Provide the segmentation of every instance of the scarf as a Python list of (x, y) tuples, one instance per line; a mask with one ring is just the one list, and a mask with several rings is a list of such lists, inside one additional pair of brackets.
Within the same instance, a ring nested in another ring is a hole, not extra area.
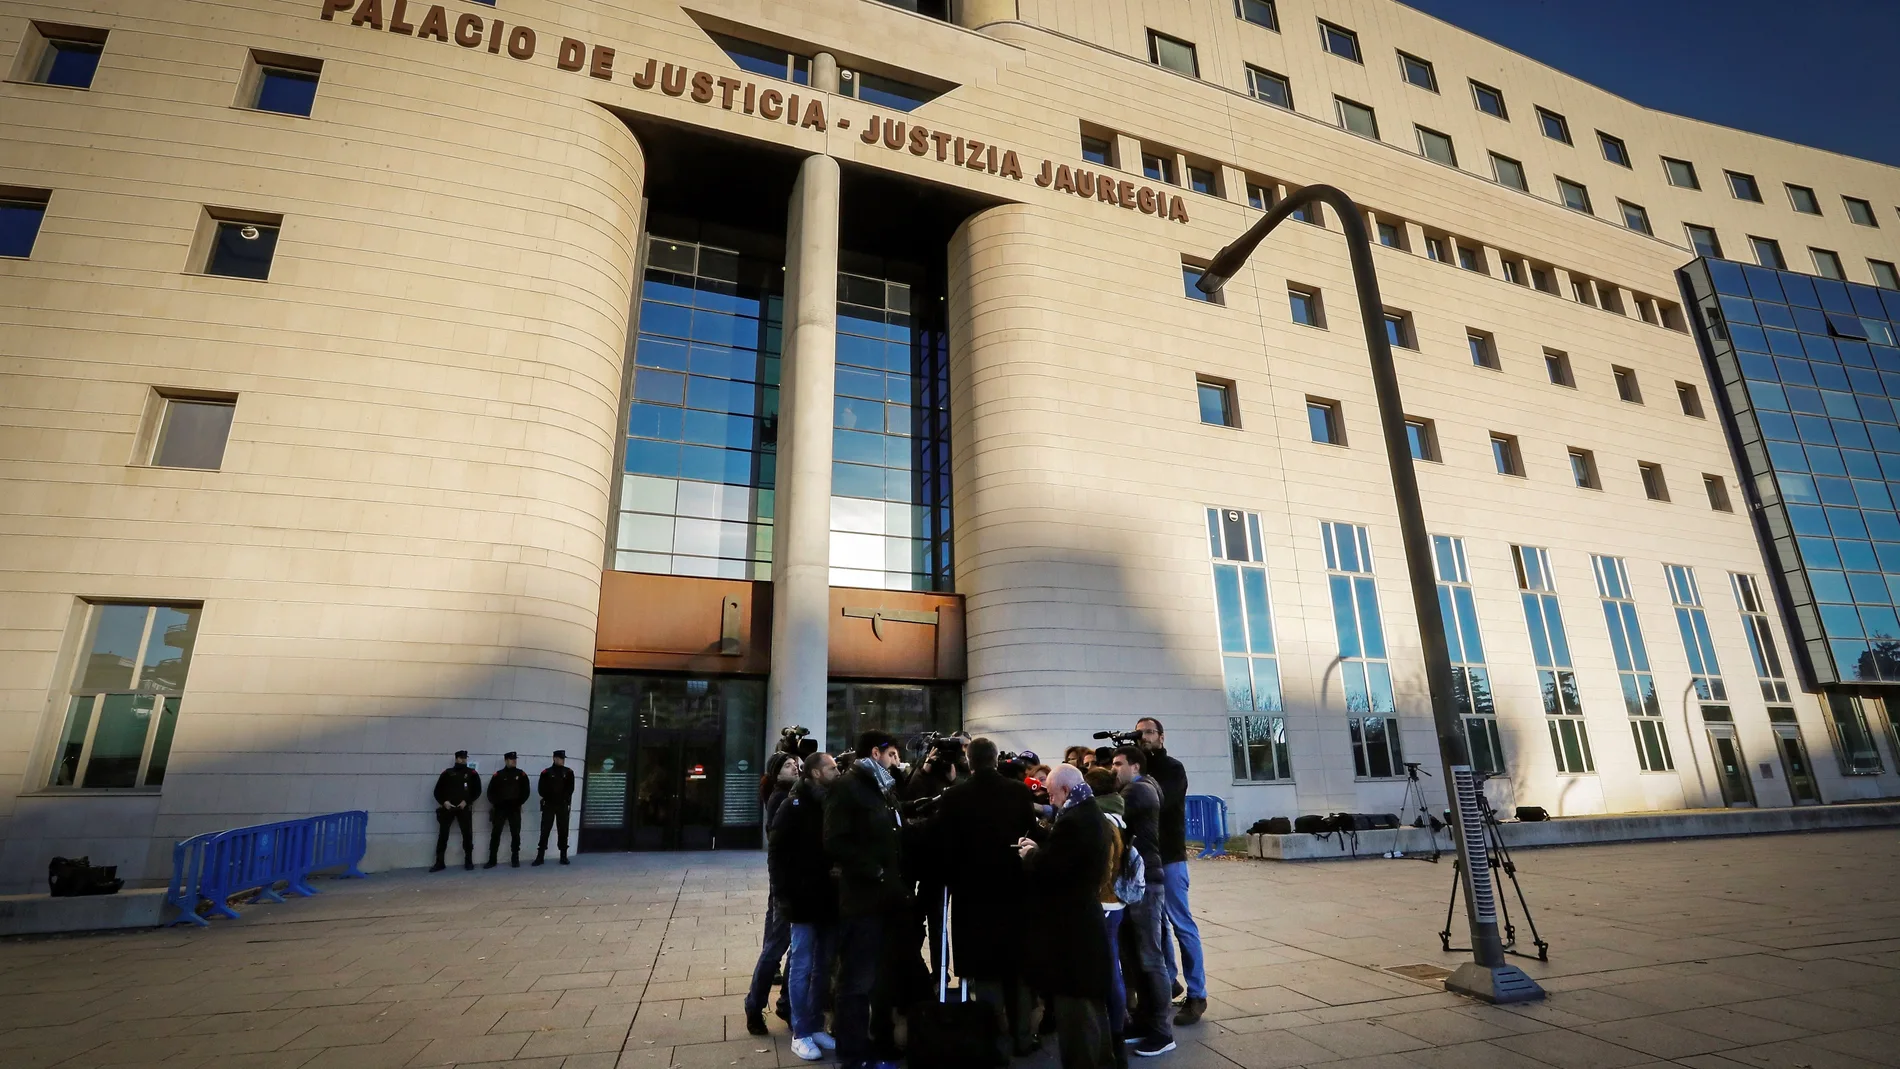
[(1066, 810), (1075, 806), (1093, 799), (1093, 794), (1086, 782), (1076, 784), (1071, 790), (1061, 809)]
[(894, 789), (895, 781), (887, 769), (876, 761), (868, 757), (857, 759), (856, 766), (861, 769), (868, 771), (873, 777), (880, 791), (888, 793)]

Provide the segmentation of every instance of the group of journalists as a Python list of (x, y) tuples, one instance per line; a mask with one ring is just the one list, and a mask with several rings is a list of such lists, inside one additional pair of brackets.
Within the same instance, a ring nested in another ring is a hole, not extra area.
[(1132, 732), (1101, 732), (1114, 746), (1073, 746), (1053, 769), (1031, 753), (1004, 753), (988, 737), (928, 736), (920, 760), (906, 767), (898, 741), (883, 732), (866, 732), (854, 751), (834, 758), (789, 729), (762, 778), (770, 885), (764, 942), (745, 1003), (748, 1031), (763, 1036), (770, 988), (785, 961), (777, 1014), (790, 1022), (795, 1055), (814, 1062), (833, 1050), (847, 1069), (886, 1069), (901, 1061), (896, 1019), (910, 1007), (909, 1042), (917, 1044), (922, 1029), (916, 1013), (939, 996), (938, 975), (953, 975), (995, 1016), (996, 1064), (1038, 1051), (1044, 1037), (1055, 1037), (1064, 1069), (1103, 1069), (1174, 1050), (1174, 1026), (1197, 1023), (1207, 1006), (1200, 936), (1189, 908), (1185, 829), (1186, 770), (1166, 752), (1162, 723), (1143, 718)]

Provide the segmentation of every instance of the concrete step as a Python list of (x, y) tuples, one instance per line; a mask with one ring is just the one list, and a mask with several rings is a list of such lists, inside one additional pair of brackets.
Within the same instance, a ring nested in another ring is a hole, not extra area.
[(55, 898), (45, 894), (0, 896), (0, 936), (149, 927), (160, 925), (167, 911), (164, 888), (122, 889), (117, 894)]

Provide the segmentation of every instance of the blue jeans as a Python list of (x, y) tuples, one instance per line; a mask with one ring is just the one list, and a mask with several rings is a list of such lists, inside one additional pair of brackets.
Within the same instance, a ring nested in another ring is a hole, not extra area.
[[(1190, 910), (1188, 864), (1184, 861), (1164, 864), (1167, 918), (1180, 952), (1180, 971), (1185, 973), (1186, 997), (1201, 999), (1207, 997), (1204, 959), (1198, 928)], [(1172, 947), (1164, 947), (1164, 955), (1167, 959), (1170, 990), (1178, 977)]]
[(794, 1038), (803, 1038), (824, 1030), (824, 997), (835, 947), (836, 928), (832, 925), (792, 923), (790, 927), (790, 956), (787, 968), (787, 983), (791, 1012), (791, 1027)]
[(1119, 934), (1126, 908), (1103, 911), (1103, 924), (1110, 951), (1110, 980), (1106, 1006), (1109, 1031), (1118, 1036), (1123, 1033), (1127, 1013), (1126, 992), (1121, 965)]
[(774, 904), (769, 902), (765, 922), (763, 942), (744, 1004), (746, 1012), (763, 1012), (772, 982), (789, 947), (791, 937), (789, 924), (780, 917)]
[(1145, 896), (1141, 902), (1125, 908), (1126, 923), (1134, 926), (1134, 939), (1137, 964), (1141, 974), (1127, 985), (1141, 993), (1142, 1019), (1130, 1024), (1129, 1033), (1171, 1039), (1173, 1011), (1165, 945), (1166, 903), (1167, 896), (1165, 882), (1157, 880), (1147, 884)]

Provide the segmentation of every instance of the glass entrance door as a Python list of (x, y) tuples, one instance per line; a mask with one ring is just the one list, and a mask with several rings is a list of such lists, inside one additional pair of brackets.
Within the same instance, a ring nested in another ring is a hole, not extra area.
[(758, 779), (763, 757), (764, 681), (755, 678), (690, 676), (601, 671), (595, 676), (580, 824), (582, 850), (756, 848), (761, 842)]
[(1797, 728), (1777, 726), (1776, 735), (1784, 772), (1794, 805), (1820, 804), (1822, 800), (1805, 748)]
[(721, 773), (718, 762), (720, 743), (718, 732), (642, 729), (638, 734), (634, 748), (632, 797), (628, 807), (630, 848), (645, 850), (708, 849), (713, 847), (720, 820)]
[(1718, 770), (1718, 779), (1725, 806), (1751, 806), (1755, 804), (1752, 787), (1739, 743), (1731, 731), (1712, 727), (1709, 734)]

